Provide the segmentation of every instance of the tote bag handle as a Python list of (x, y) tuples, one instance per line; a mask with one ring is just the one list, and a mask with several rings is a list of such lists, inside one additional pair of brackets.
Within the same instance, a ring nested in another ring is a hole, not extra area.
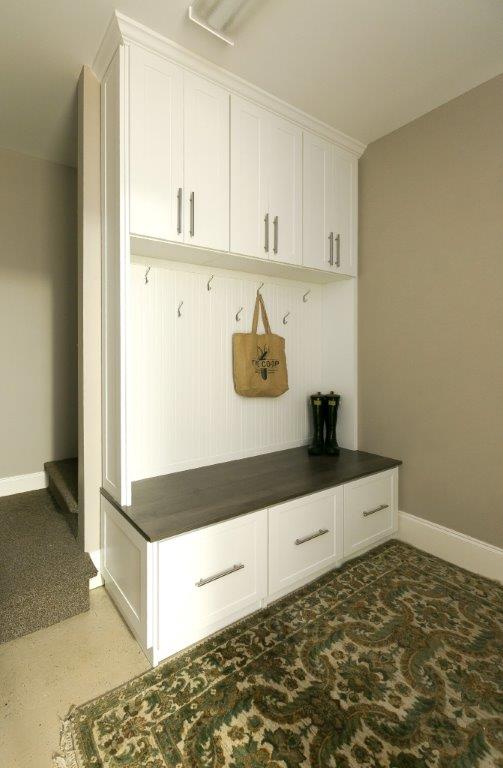
[(265, 333), (268, 334), (272, 334), (267, 313), (264, 302), (262, 296), (258, 290), (257, 294), (254, 311), (252, 327), (252, 334), (256, 335), (258, 327), (259, 311), (261, 315)]

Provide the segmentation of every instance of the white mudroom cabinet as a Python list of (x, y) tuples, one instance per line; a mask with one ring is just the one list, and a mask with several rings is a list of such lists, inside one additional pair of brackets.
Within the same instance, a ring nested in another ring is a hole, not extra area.
[[(357, 161), (365, 146), (116, 12), (94, 61), (94, 71), (101, 82), (102, 272), (102, 572), (107, 588), (152, 664), (277, 598), (396, 532), (398, 461), (357, 451)], [(235, 393), (232, 375), (232, 334), (250, 330), (256, 291), (263, 295), (273, 330), (285, 338), (290, 389), (279, 398), (244, 398)], [(308, 408), (311, 393), (333, 390), (342, 396), (337, 430), (342, 453), (336, 457), (308, 457), (306, 446), (312, 433)]]

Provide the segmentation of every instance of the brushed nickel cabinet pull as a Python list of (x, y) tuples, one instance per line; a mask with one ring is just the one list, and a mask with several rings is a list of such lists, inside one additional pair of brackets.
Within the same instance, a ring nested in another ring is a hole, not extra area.
[(335, 264), (336, 267), (340, 267), (340, 241), (341, 237), (339, 233), (335, 238), (336, 244), (336, 255), (337, 253)]
[(264, 243), (264, 249), (267, 254), (269, 251), (269, 213), (266, 213), (264, 219), (265, 228)]
[(307, 542), (323, 535), (329, 532), (329, 529), (319, 529), (318, 531), (309, 535), (305, 537), (296, 539), (295, 541), (295, 545), (301, 545)]
[(273, 251), (276, 255), (278, 252), (278, 239), (279, 221), (278, 216), (276, 216), (273, 221), (274, 233), (274, 240)]
[(334, 261), (333, 260), (333, 251), (334, 237), (334, 233), (330, 231), (329, 238), (329, 244), (330, 242), (329, 251), (329, 262), (330, 266), (333, 266)]
[(195, 193), (191, 191), (190, 198), (190, 236), (193, 237), (194, 235), (194, 230), (195, 210), (194, 212), (195, 204)]
[(390, 506), (387, 504), (382, 504), (371, 510), (363, 511), (361, 516), (366, 517), (372, 515), (378, 512), (388, 508)]
[(208, 584), (242, 569), (245, 567), (243, 563), (239, 563), (241, 564), (236, 564), (229, 568), (225, 570), (213, 575), (206, 578), (201, 579), (194, 585), (197, 587), (202, 587)]
[(181, 234), (182, 230), (182, 189), (180, 186), (177, 193), (177, 234)]

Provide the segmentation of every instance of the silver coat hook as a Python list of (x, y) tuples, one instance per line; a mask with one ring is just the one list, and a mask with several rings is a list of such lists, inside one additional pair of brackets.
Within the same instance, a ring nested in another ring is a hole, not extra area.
[(149, 265), (146, 270), (145, 277), (145, 284), (148, 284), (149, 280), (148, 281), (148, 276), (151, 269), (151, 268)]
[(287, 318), (289, 317), (290, 313), (291, 312), (287, 312), (283, 318), (283, 324), (286, 325), (287, 323)]
[(238, 323), (240, 320), (240, 315), (243, 310), (243, 307), (241, 307), (236, 314), (235, 318)]
[(309, 289), (303, 296), (303, 301), (305, 304), (308, 300), (308, 296), (311, 292), (311, 289)]
[(207, 289), (208, 291), (212, 290), (211, 285), (212, 280), (213, 282), (214, 276), (215, 275), (211, 275), (211, 276), (207, 282)]
[(184, 302), (182, 300), (178, 306), (177, 313), (178, 317), (180, 317), (182, 316), (181, 309), (183, 305)]

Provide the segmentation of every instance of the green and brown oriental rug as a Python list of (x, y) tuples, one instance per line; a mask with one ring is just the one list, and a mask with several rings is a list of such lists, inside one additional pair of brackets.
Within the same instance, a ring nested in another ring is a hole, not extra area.
[(398, 542), (392, 541), (328, 574), (277, 603), (206, 640), (117, 689), (73, 710), (63, 726), (61, 752), (54, 764), (66, 768), (290, 768), (362, 766), (372, 768), (503, 768), (503, 587)]

